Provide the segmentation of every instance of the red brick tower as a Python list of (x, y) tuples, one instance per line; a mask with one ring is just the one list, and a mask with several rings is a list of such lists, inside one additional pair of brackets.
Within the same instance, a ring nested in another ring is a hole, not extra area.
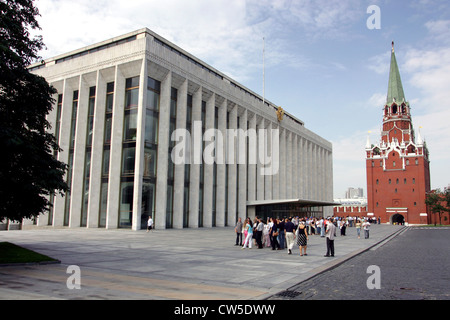
[(397, 223), (406, 222), (410, 224), (428, 224), (430, 220), (425, 203), (426, 193), (430, 191), (429, 153), (425, 143), (420, 135), (420, 130), (416, 133), (413, 127), (409, 104), (405, 99), (399, 71), (394, 51), (394, 43), (392, 43), (392, 51), (387, 100), (383, 110), (383, 125), (380, 144), (376, 145), (371, 144), (367, 138), (366, 151), (367, 192), (368, 200), (368, 216), (373, 213), (373, 217), (380, 217), (382, 223)]

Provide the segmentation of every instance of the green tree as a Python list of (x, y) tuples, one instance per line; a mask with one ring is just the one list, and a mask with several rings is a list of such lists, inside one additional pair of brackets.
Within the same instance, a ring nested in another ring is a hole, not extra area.
[[(443, 193), (440, 189), (435, 189), (426, 195), (425, 203), (433, 214), (439, 214), (439, 224), (442, 224), (441, 219), (442, 213), (446, 212), (450, 212), (450, 189), (445, 189)], [(436, 224), (436, 218), (435, 220), (435, 226)]]
[(44, 78), (30, 73), (26, 67), (39, 59), (38, 53), (44, 46), (41, 35), (30, 39), (30, 30), (41, 30), (36, 19), (39, 13), (32, 0), (0, 0), (0, 158), (0, 221), (6, 218), (16, 221), (20, 221), (24, 218), (32, 218), (46, 212), (50, 208), (49, 195), (56, 192), (63, 193), (69, 190), (64, 180), (64, 175), (67, 169), (67, 165), (56, 160), (53, 155), (54, 150), (60, 150), (54, 135), (48, 132), (51, 126), (46, 117), (53, 108), (55, 89), (48, 84)]

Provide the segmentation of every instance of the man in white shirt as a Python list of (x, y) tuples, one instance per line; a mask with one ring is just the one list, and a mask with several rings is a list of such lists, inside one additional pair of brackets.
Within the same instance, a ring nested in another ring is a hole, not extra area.
[(152, 231), (153, 221), (151, 217), (150, 215), (147, 223), (147, 231), (148, 233), (151, 229)]
[(334, 257), (334, 240), (336, 228), (333, 222), (333, 218), (330, 218), (329, 222), (326, 227), (326, 233), (327, 252), (325, 256), (326, 257)]
[(364, 230), (365, 235), (365, 239), (368, 239), (369, 238), (369, 234), (370, 224), (368, 220), (364, 220), (366, 221), (362, 224), (362, 226)]

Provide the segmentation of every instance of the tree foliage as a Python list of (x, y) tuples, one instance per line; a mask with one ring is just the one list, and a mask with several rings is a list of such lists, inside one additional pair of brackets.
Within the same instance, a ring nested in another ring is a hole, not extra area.
[(56, 160), (53, 156), (55, 150), (60, 150), (54, 135), (48, 132), (51, 127), (46, 117), (53, 108), (55, 89), (48, 84), (44, 78), (30, 73), (26, 66), (39, 59), (38, 53), (44, 46), (41, 36), (30, 38), (30, 30), (41, 30), (36, 19), (39, 13), (32, 0), (0, 0), (0, 153), (0, 221), (6, 218), (16, 221), (20, 221), (24, 218), (30, 218), (35, 217), (49, 209), (48, 195), (55, 192), (65, 192), (69, 189), (63, 178), (68, 166)]
[(450, 189), (446, 188), (443, 192), (439, 189), (433, 190), (429, 193), (427, 194), (425, 202), (431, 212), (435, 214), (437, 213), (439, 216), (439, 220), (441, 225), (441, 214), (445, 212), (450, 212)]

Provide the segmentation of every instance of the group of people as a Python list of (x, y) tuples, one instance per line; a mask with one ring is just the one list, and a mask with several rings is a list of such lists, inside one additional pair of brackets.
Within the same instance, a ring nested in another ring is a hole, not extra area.
[(259, 250), (265, 247), (270, 247), (274, 250), (281, 250), (288, 249), (288, 254), (292, 254), (292, 251), (295, 244), (300, 247), (301, 255), (306, 255), (306, 250), (308, 235), (306, 231), (304, 220), (300, 222), (298, 218), (286, 218), (282, 219), (274, 218), (268, 218), (266, 222), (261, 217), (257, 217), (252, 221), (248, 217), (243, 223), (240, 217), (235, 227), (236, 237), (236, 246), (242, 246), (242, 249), (248, 248), (252, 248), (253, 239), (254, 240)]
[(359, 239), (361, 229), (364, 229), (365, 239), (369, 238), (370, 223), (368, 219), (360, 218), (351, 219), (338, 217), (324, 218), (305, 218), (293, 217), (279, 219), (277, 218), (268, 218), (265, 222), (261, 217), (256, 217), (253, 221), (247, 217), (244, 222), (240, 217), (235, 225), (236, 241), (235, 246), (241, 246), (243, 250), (247, 248), (251, 249), (254, 241), (258, 249), (266, 247), (272, 248), (272, 250), (281, 250), (288, 249), (288, 254), (292, 254), (292, 251), (295, 245), (299, 248), (300, 256), (307, 256), (307, 245), (310, 235), (319, 235), (326, 238), (327, 250), (325, 257), (334, 257), (334, 241), (338, 228), (340, 231), (340, 235), (345, 237), (347, 226), (356, 227), (357, 234)]

